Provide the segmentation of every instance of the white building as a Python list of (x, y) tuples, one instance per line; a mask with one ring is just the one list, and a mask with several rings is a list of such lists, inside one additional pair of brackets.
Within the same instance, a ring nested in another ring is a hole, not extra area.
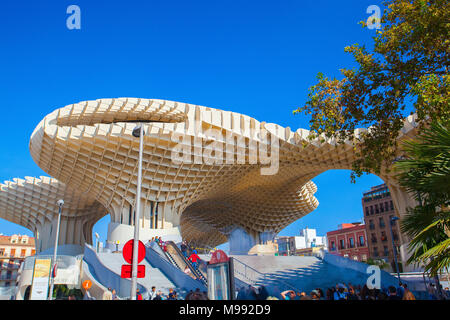
[(327, 247), (327, 241), (326, 236), (317, 236), (316, 231), (316, 229), (310, 229), (306, 227), (305, 229), (300, 230), (300, 234), (301, 235), (293, 237), (295, 238), (295, 249), (303, 249), (321, 246), (325, 246), (325, 250)]
[(306, 229), (300, 230), (300, 236), (296, 236), (295, 239), (295, 249), (303, 249), (315, 247), (323, 246), (327, 247), (327, 237), (325, 236), (323, 237), (317, 236), (316, 229), (308, 229), (308, 227), (304, 228)]
[(317, 236), (316, 229), (311, 229), (307, 228), (300, 230), (300, 236), (277, 237), (278, 250), (279, 254), (284, 255), (289, 255), (294, 254), (298, 250), (299, 250), (323, 246), (326, 251), (327, 249), (327, 240), (326, 236)]

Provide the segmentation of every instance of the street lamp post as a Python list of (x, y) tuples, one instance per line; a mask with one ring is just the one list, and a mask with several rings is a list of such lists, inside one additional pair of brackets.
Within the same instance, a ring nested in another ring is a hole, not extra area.
[(137, 188), (135, 204), (135, 222), (134, 235), (133, 248), (132, 271), (131, 299), (132, 300), (136, 300), (137, 278), (138, 253), (139, 235), (140, 206), (141, 194), (142, 170), (143, 144), (143, 139), (144, 135), (143, 124), (141, 123), (134, 129), (132, 133), (134, 137), (139, 137), (139, 152), (138, 167)]
[(394, 241), (393, 235), (392, 226), (395, 222), (395, 221), (399, 220), (399, 218), (395, 216), (390, 219), (389, 227), (390, 225), (390, 231), (392, 243), (393, 249), (394, 258), (396, 267), (396, 270), (398, 278), (399, 283), (401, 283), (401, 282), (398, 263), (397, 258), (397, 254), (396, 247)]
[(99, 239), (100, 237), (98, 233), (95, 233), (96, 241), (96, 251), (98, 254), (99, 250)]
[(57, 225), (55, 241), (54, 251), (52, 267), (51, 272), (51, 282), (50, 291), (48, 296), (48, 300), (52, 300), (53, 299), (54, 277), (57, 255), (57, 249), (59, 237), (60, 219), (61, 217), (62, 207), (64, 204), (64, 200), (61, 199), (57, 201), (57, 204), (59, 208), (58, 218)]

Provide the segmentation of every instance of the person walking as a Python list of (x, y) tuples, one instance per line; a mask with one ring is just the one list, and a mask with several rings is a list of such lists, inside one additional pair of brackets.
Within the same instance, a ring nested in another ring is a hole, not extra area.
[(347, 295), (345, 291), (346, 287), (343, 285), (342, 284), (338, 284), (336, 287), (337, 289), (334, 293), (334, 300), (347, 300)]
[(115, 289), (112, 289), (111, 294), (112, 292), (112, 300), (120, 300), (120, 298), (118, 297)]
[(143, 300), (142, 294), (141, 294), (139, 289), (140, 288), (136, 289), (136, 300)]
[(108, 289), (103, 293), (102, 300), (112, 300), (112, 294), (111, 289), (109, 286)]
[(389, 286), (388, 289), (389, 296), (388, 296), (387, 300), (401, 300), (401, 299), (397, 294), (397, 289), (393, 286)]
[(355, 292), (354, 288), (352, 285), (350, 288), (349, 286), (349, 291), (347, 296), (347, 300), (359, 300), (359, 298)]
[(169, 290), (169, 293), (167, 297), (167, 300), (177, 300), (176, 293), (171, 287)]
[(414, 295), (408, 288), (406, 283), (403, 284), (404, 292), (402, 300), (416, 300)]
[(96, 300), (95, 297), (92, 297), (89, 291), (89, 289), (87, 289), (86, 288), (85, 293), (83, 297), (83, 300)]
[(280, 294), (284, 301), (285, 300), (294, 300), (296, 297), (296, 293), (292, 290), (287, 290), (280, 293)]
[(154, 300), (163, 300), (163, 295), (161, 290), (159, 290), (156, 295), (153, 299)]
[(195, 250), (193, 250), (191, 255), (189, 256), (189, 260), (190, 260), (194, 268), (197, 269), (198, 267), (198, 260), (201, 258), (197, 255), (197, 251)]
[(180, 248), (184, 257), (187, 258), (188, 258), (187, 255), (187, 246), (185, 241), (183, 241), (180, 246)]
[(151, 290), (149, 294), (149, 300), (153, 300), (155, 299), (157, 295), (156, 288), (155, 286), (152, 286)]

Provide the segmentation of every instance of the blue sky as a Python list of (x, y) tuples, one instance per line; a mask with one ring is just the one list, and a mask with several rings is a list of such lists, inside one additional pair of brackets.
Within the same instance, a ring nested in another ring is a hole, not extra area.
[[(168, 1), (141, 0), (113, 1), (51, 0), (29, 1), (15, 0), (2, 3), (0, 13), (0, 80), (2, 127), (0, 146), (0, 181), (9, 180), (16, 177), (47, 175), (32, 161), (28, 147), (30, 135), (41, 119), (56, 108), (84, 100), (121, 97), (158, 98), (208, 106), (243, 113), (262, 121), (272, 122), (295, 129), (308, 127), (308, 118), (302, 115), (293, 116), (292, 111), (306, 101), (309, 87), (315, 84), (317, 73), (340, 77), (339, 68), (350, 68), (355, 65), (352, 57), (344, 52), (344, 47), (356, 43), (369, 45), (376, 31), (362, 28), (357, 22), (368, 19), (367, 7), (382, 4), (377, 0), (359, 0), (337, 1), (328, 0), (240, 1)], [(361, 197), (363, 192), (382, 182), (378, 177), (371, 175), (358, 179), (356, 184), (350, 184), (349, 171), (329, 171), (312, 180), (318, 185), (317, 197), (321, 205), (317, 210), (284, 229), (280, 235), (293, 235), (306, 226), (317, 229), (320, 235), (335, 229), (339, 223), (362, 220)], [(66, 27), (67, 7), (74, 4), (81, 8), (81, 30), (70, 30)], [(0, 232), (4, 234), (19, 233), (33, 235), (29, 230), (0, 219)], [(93, 229), (105, 239), (108, 219), (104, 217)]]

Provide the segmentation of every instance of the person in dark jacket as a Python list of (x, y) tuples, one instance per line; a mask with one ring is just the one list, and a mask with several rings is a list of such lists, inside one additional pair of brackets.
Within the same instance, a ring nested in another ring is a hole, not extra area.
[(401, 298), (397, 295), (397, 291), (395, 287), (393, 286), (389, 286), (388, 291), (389, 295), (387, 299), (388, 300), (401, 300)]

